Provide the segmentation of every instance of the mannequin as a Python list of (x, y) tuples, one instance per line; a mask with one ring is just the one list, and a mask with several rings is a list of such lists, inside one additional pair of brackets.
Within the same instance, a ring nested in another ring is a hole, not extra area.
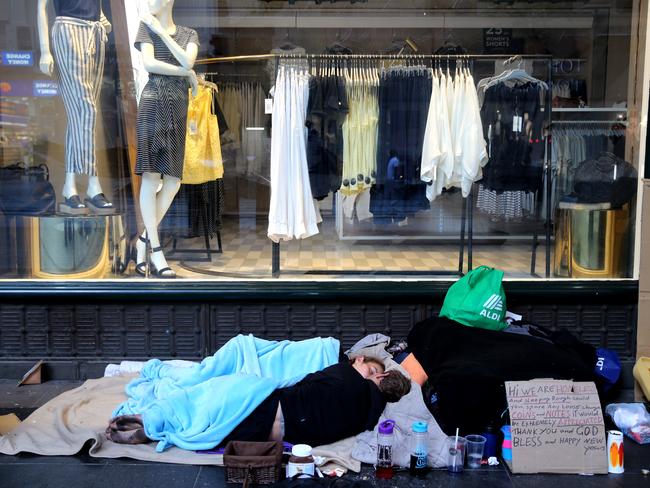
[[(138, 109), (137, 130), (138, 147), (136, 173), (142, 176), (140, 195), (140, 211), (146, 229), (136, 243), (136, 272), (145, 276), (148, 264), (152, 275), (161, 278), (175, 278), (176, 274), (167, 264), (159, 239), (158, 227), (179, 189), (183, 168), (189, 87), (197, 92), (198, 80), (192, 69), (198, 52), (198, 35), (194, 30), (174, 24), (172, 14), (174, 0), (148, 0), (149, 12), (141, 17), (141, 22), (134, 46), (141, 51), (144, 66), (150, 75), (141, 97)], [(151, 256), (147, 259), (147, 244), (151, 245)]]
[[(86, 214), (89, 209), (100, 216), (114, 213), (113, 204), (107, 200), (102, 191), (97, 174), (95, 139), (98, 100), (101, 88), (104, 67), (105, 44), (112, 27), (101, 10), (101, 0), (53, 0), (56, 18), (52, 28), (52, 51), (50, 47), (50, 38), (48, 16), (48, 0), (38, 0), (37, 21), (41, 54), (39, 65), (41, 72), (49, 76), (54, 74), (55, 61), (63, 100), (68, 120), (65, 145), (65, 165), (66, 177), (62, 192), (64, 200), (59, 206), (59, 212), (73, 215)], [(80, 199), (77, 188), (77, 175), (88, 175), (88, 185), (84, 202)]]

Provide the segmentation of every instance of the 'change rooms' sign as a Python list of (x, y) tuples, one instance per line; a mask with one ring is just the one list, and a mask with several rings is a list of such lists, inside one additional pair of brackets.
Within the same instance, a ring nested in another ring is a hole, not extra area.
[(6, 66), (24, 66), (26, 67), (33, 66), (34, 59), (33, 58), (33, 52), (29, 51), (2, 51), (2, 64)]

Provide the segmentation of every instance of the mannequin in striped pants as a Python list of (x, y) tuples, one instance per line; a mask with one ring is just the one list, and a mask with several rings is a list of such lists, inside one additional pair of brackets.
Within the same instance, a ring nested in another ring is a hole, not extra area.
[[(96, 131), (98, 102), (104, 70), (105, 45), (111, 26), (101, 10), (101, 0), (53, 0), (56, 17), (50, 37), (48, 18), (48, 0), (39, 0), (37, 20), (41, 52), (39, 68), (46, 75), (54, 75), (56, 62), (56, 73), (68, 120), (65, 145), (65, 166), (66, 178), (62, 193), (64, 200), (59, 205), (59, 212), (75, 215), (88, 213), (89, 209), (97, 214), (104, 215), (114, 213), (113, 205), (104, 197), (97, 173), (95, 129)], [(88, 175), (88, 185), (85, 198), (82, 203), (77, 190), (77, 175)]]

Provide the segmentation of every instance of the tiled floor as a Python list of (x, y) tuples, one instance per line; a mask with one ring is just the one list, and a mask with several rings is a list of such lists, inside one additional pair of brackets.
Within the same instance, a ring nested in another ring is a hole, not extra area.
[[(0, 488), (134, 488), (216, 488), (236, 485), (226, 485), (222, 468), (207, 466), (168, 465), (125, 459), (92, 459), (85, 451), (74, 456), (48, 457), (25, 454), (14, 456), (0, 455)], [(366, 479), (378, 488), (414, 488), (435, 487), (500, 488), (512, 487), (597, 488), (623, 487), (638, 488), (650, 486), (650, 476), (642, 474), (641, 469), (650, 469), (650, 445), (640, 446), (627, 439), (626, 445), (625, 475), (582, 476), (566, 475), (513, 475), (503, 466), (485, 468), (475, 471), (466, 470), (462, 475), (450, 475), (444, 470), (433, 470), (423, 479), (412, 478), (406, 471), (398, 472), (391, 481), (376, 480), (371, 466), (364, 466), (362, 473), (346, 475), (353, 479)], [(47, 382), (43, 384), (17, 388), (14, 380), (0, 380), (0, 415), (13, 412), (23, 419), (32, 411), (57, 394), (78, 385), (74, 382)]]
[[(320, 233), (307, 239), (281, 243), (280, 262), (282, 277), (291, 278), (326, 279), (339, 276), (354, 276), (355, 270), (366, 277), (369, 272), (378, 272), (384, 275), (393, 272), (395, 276), (414, 273), (429, 277), (445, 276), (438, 271), (449, 273), (457, 271), (459, 263), (459, 245), (447, 240), (402, 238), (370, 240), (339, 239), (332, 219), (325, 216), (325, 221), (320, 226)], [(264, 216), (254, 216), (240, 219), (226, 218), (222, 232), (223, 254), (215, 254), (211, 263), (195, 263), (188, 261), (172, 263), (179, 276), (190, 278), (240, 277), (245, 278), (258, 277), (267, 278), (271, 276), (271, 241), (266, 237), (267, 224)], [(504, 270), (508, 278), (530, 278), (532, 240), (517, 240), (477, 241), (474, 246), (473, 267), (485, 264)], [(545, 249), (541, 244), (538, 248), (536, 272), (541, 276), (544, 272)], [(182, 242), (184, 247), (199, 248), (205, 244), (200, 237)], [(464, 270), (467, 270), (467, 250), (465, 249)], [(397, 229), (384, 231), (389, 234)], [(213, 248), (217, 244), (213, 238)]]

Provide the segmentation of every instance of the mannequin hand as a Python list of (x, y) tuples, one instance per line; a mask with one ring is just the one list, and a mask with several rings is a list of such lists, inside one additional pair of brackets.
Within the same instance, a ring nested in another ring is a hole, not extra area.
[(166, 33), (162, 26), (157, 18), (150, 14), (147, 14), (141, 17), (141, 21), (151, 29), (155, 33), (161, 36)]
[(112, 31), (112, 24), (107, 20), (101, 21), (106, 33), (106, 34), (110, 34)]
[(45, 52), (40, 56), (39, 67), (41, 72), (46, 75), (52, 76), (54, 68), (54, 61), (52, 56), (50, 52)]
[(189, 70), (188, 74), (188, 78), (192, 89), (192, 94), (195, 98), (198, 94), (198, 90), (199, 84), (198, 79), (194, 70)]

